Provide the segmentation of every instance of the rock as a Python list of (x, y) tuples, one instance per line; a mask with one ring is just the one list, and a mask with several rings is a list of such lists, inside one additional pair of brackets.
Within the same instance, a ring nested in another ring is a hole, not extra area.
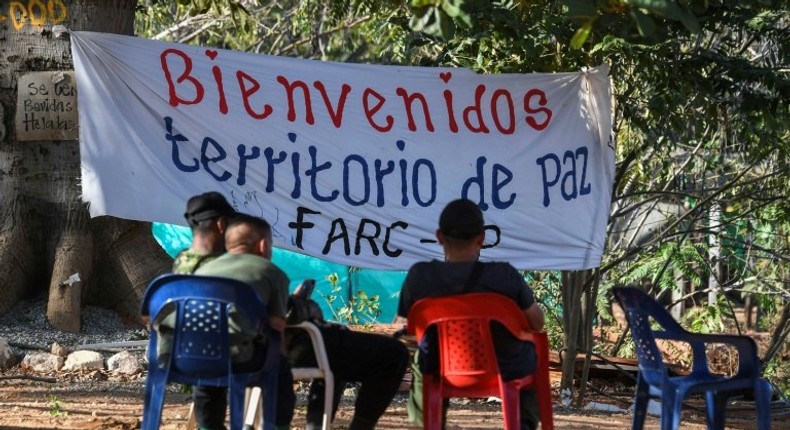
[(65, 359), (64, 357), (59, 356), (49, 353), (33, 353), (25, 356), (20, 365), (21, 368), (31, 370), (35, 372), (46, 373), (57, 371), (63, 367)]
[(128, 375), (135, 374), (142, 371), (143, 369), (138, 359), (133, 354), (128, 351), (122, 351), (107, 359), (107, 365), (109, 370)]
[(357, 396), (358, 390), (356, 386), (351, 386), (347, 388), (343, 391), (343, 396), (355, 398)]
[(51, 353), (58, 356), (64, 357), (68, 356), (69, 352), (68, 349), (57, 342), (53, 342), (51, 349)]
[(16, 364), (15, 354), (8, 343), (5, 339), (0, 338), (0, 369), (4, 370), (9, 368)]
[(68, 355), (62, 370), (66, 371), (86, 369), (94, 369), (101, 370), (105, 369), (103, 356), (99, 353), (94, 351), (88, 351), (84, 350), (74, 352)]

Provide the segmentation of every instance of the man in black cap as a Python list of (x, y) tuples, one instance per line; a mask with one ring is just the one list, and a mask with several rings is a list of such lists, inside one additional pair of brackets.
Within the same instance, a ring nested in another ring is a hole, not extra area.
[[(418, 262), (409, 269), (401, 291), (398, 309), (398, 320), (404, 322), (413, 304), (423, 298), (454, 295), (475, 292), (492, 292), (504, 295), (516, 302), (523, 311), (533, 330), (542, 330), (544, 323), (543, 312), (535, 301), (533, 293), (520, 273), (508, 262), (477, 262), (484, 242), (484, 222), (482, 212), (474, 202), (466, 199), (458, 199), (449, 203), (442, 211), (436, 236), (444, 251), (444, 261)], [(520, 378), (535, 372), (537, 360), (533, 343), (519, 341), (503, 328), (495, 325), (491, 330), (501, 374), (504, 380)], [(421, 368), (438, 369), (438, 354), (434, 353), (417, 354), (418, 363), (413, 366), (413, 379), (408, 408), (410, 419), (422, 426), (422, 397)], [(521, 395), (521, 428), (533, 430), (537, 427), (538, 417), (536, 398), (533, 390), (522, 390)]]
[(235, 210), (227, 201), (223, 195), (217, 192), (207, 192), (188, 199), (186, 211), (184, 215), (192, 231), (193, 238), (190, 247), (182, 251), (177, 255), (173, 265), (173, 273), (191, 274), (204, 263), (225, 252), (224, 234), (227, 223), (227, 218), (236, 214)]

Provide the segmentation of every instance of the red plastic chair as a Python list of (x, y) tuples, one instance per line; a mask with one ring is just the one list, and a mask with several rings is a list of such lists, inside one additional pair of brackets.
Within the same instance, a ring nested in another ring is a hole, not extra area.
[[(415, 335), (418, 341), (422, 339), (427, 328), (434, 325), (438, 328), (440, 374), (423, 374), (423, 415), (424, 429), (442, 429), (442, 399), (456, 397), (483, 397), (496, 396), (501, 397), (505, 430), (516, 430), (520, 429), (520, 404), (519, 391), (523, 388), (535, 388), (537, 397), (542, 430), (553, 430), (553, 415), (548, 366), (548, 341), (546, 333), (532, 331), (521, 309), (508, 297), (493, 293), (472, 293), (461, 295), (421, 299), (413, 305), (407, 317), (409, 334)], [(517, 338), (534, 343), (537, 357), (537, 369), (535, 373), (520, 379), (505, 381), (501, 379), (491, 336), (490, 324), (493, 320), (501, 324)]]

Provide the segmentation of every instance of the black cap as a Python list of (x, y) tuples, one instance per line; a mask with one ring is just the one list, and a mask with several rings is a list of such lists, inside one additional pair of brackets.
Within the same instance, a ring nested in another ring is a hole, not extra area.
[(454, 238), (467, 240), (473, 238), (479, 234), (484, 230), (484, 225), (483, 214), (477, 204), (467, 199), (458, 199), (449, 203), (443, 210), (440, 217), (439, 224), (440, 230), (444, 236)]
[(200, 222), (224, 216), (231, 216), (237, 213), (228, 202), (223, 195), (217, 192), (207, 192), (190, 198), (187, 203), (186, 213), (184, 215), (190, 225), (196, 225)]

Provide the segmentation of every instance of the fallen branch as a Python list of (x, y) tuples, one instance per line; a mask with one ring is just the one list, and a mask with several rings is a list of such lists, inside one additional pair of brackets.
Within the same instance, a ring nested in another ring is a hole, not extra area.
[(34, 350), (47, 351), (47, 352), (51, 351), (51, 347), (38, 345), (21, 343), (17, 342), (9, 342), (9, 346), (11, 346), (17, 348), (28, 350)]
[(57, 382), (57, 378), (43, 377), (36, 376), (30, 375), (4, 375), (0, 376), (0, 380), (22, 379), (27, 380), (31, 380), (36, 381), (53, 383)]

